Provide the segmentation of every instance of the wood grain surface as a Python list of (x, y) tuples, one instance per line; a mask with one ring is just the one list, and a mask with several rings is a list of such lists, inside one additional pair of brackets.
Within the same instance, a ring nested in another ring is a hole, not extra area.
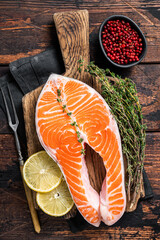
[(87, 73), (84, 72), (84, 66), (82, 67), (81, 72), (77, 71), (79, 66), (78, 61), (78, 60), (83, 59), (84, 61), (84, 65), (88, 64), (90, 59), (89, 48), (89, 14), (87, 10), (78, 10), (80, 11), (75, 11), (56, 13), (53, 16), (54, 21), (58, 37), (62, 55), (63, 58), (66, 71), (64, 75), (67, 77), (72, 77), (78, 79), (82, 80), (81, 81), (90, 83), (91, 82), (88, 78)]
[(98, 32), (100, 24), (104, 21), (105, 18), (115, 14), (123, 14), (133, 19), (140, 27), (144, 33), (147, 39), (148, 49), (147, 54), (143, 62), (160, 62), (160, 50), (159, 46), (160, 42), (160, 29), (159, 12), (160, 4), (159, 0), (150, 1), (132, 0), (102, 0), (100, 1), (96, 0), (92, 1), (86, 0), (57, 0), (59, 1), (46, 0), (42, 1), (36, 0), (32, 1), (28, 0), (22, 1), (16, 1), (10, 0), (6, 1), (0, 0), (0, 40), (1, 44), (0, 63), (6, 64), (19, 58), (33, 55), (40, 52), (52, 44), (57, 46), (57, 40), (55, 37), (55, 30), (52, 19), (52, 15), (56, 12), (83, 9), (88, 9), (90, 16), (90, 35), (92, 36), (91, 57), (95, 59), (97, 52), (97, 47), (99, 47), (98, 40)]
[(40, 211), (39, 216), (42, 228), (40, 235), (37, 236), (34, 231), (32, 223), (30, 220), (30, 214), (27, 205), (24, 191), (21, 179), (17, 158), (16, 148), (15, 148), (13, 135), (7, 134), (0, 134), (0, 150), (1, 154), (0, 163), (0, 168), (3, 173), (1, 177), (1, 186), (0, 190), (1, 192), (0, 205), (4, 207), (1, 208), (0, 223), (0, 239), (5, 240), (22, 239), (26, 240), (51, 239), (61, 240), (86, 239), (100, 240), (109, 239), (141, 239), (145, 240), (154, 239), (160, 239), (159, 231), (160, 217), (159, 213), (160, 203), (160, 189), (159, 185), (160, 179), (160, 132), (151, 133), (147, 133), (147, 140), (146, 155), (144, 163), (147, 174), (154, 191), (154, 198), (148, 201), (142, 201), (138, 206), (137, 210), (133, 213), (126, 213), (120, 221), (113, 226), (109, 227), (102, 225), (98, 228), (91, 226), (84, 231), (73, 234), (70, 230), (66, 220), (59, 218), (54, 218), (47, 215)]
[(42, 1), (38, 0), (29, 1), (31, 0), (20, 1), (8, 0), (6, 1), (0, 0), (0, 76), (8, 72), (8, 63), (22, 57), (30, 56), (40, 52), (49, 46), (53, 45), (58, 48), (58, 42), (52, 16), (55, 12), (60, 12), (83, 9), (88, 9), (89, 13), (90, 55), (93, 60), (100, 66), (105, 68), (109, 66), (101, 53), (98, 40), (98, 32), (100, 24), (105, 18), (114, 14), (123, 14), (133, 19), (140, 27), (144, 33), (147, 39), (148, 49), (147, 54), (142, 63), (128, 70), (120, 71), (113, 69), (112, 70), (123, 76), (131, 77), (137, 85), (138, 92), (144, 115), (144, 120), (147, 125), (147, 139), (146, 156), (144, 162), (145, 168), (154, 193), (154, 198), (140, 202), (135, 212), (131, 213), (126, 213), (120, 221), (111, 227), (101, 225), (98, 229), (91, 226), (84, 231), (73, 234), (70, 230), (67, 222), (63, 219), (50, 217), (40, 211), (39, 216), (41, 224), (43, 227), (39, 236), (34, 231), (29, 212), (21, 179), (14, 139), (8, 126), (6, 117), (0, 108), (0, 192), (0, 239), (5, 240), (14, 240), (18, 239), (31, 240), (43, 239), (47, 240), (52, 239), (66, 240), (83, 239), (91, 239), (95, 240), (108, 239), (141, 239), (145, 240), (152, 239), (160, 239), (160, 143), (160, 49), (160, 13), (159, 15), (160, 2), (157, 0), (150, 1), (146, 0), (100, 0), (46, 0)]

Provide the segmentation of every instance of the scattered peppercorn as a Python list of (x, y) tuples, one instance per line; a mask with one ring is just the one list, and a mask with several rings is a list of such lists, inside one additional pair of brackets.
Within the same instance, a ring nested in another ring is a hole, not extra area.
[(142, 40), (136, 31), (131, 27), (130, 23), (123, 21), (117, 20), (113, 20), (115, 21), (108, 21), (104, 26), (102, 32), (102, 42), (104, 49), (106, 52), (108, 57), (114, 62), (118, 64), (127, 64), (133, 62), (139, 61), (139, 57), (142, 51), (143, 47)]

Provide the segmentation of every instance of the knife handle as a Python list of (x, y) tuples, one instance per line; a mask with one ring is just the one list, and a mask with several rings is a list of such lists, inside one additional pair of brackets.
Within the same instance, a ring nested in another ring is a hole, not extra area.
[(32, 192), (31, 190), (26, 184), (23, 177), (23, 165), (20, 165), (20, 170), (21, 174), (24, 187), (27, 200), (31, 215), (33, 224), (34, 226), (35, 231), (38, 233), (40, 233), (41, 228), (40, 227), (39, 219), (38, 218), (37, 211), (35, 210), (33, 201)]

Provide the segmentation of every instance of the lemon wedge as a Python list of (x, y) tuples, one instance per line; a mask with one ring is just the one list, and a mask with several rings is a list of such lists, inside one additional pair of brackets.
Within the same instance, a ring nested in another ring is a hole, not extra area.
[(60, 169), (59, 167), (53, 159), (44, 151), (41, 151), (34, 154), (28, 158), (24, 165), (23, 172), (23, 176), (26, 183), (32, 190), (43, 193), (52, 191), (55, 188), (60, 184), (62, 178), (62, 174)]
[(74, 203), (71, 196), (65, 181), (63, 178), (61, 182), (55, 189), (50, 192), (46, 193), (37, 193), (36, 198), (38, 206), (47, 214), (55, 217), (62, 216), (69, 212), (73, 206), (74, 204)]

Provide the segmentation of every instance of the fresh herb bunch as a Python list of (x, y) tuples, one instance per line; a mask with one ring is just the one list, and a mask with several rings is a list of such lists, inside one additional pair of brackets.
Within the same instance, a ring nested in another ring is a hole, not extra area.
[(85, 155), (85, 151), (83, 142), (84, 140), (84, 139), (80, 137), (80, 132), (78, 130), (79, 127), (77, 123), (73, 120), (71, 116), (72, 116), (72, 112), (70, 112), (66, 109), (67, 107), (67, 105), (63, 104), (62, 105), (63, 99), (61, 99), (61, 90), (59, 89), (57, 89), (57, 94), (58, 98), (57, 99), (57, 103), (58, 101), (63, 110), (63, 112), (67, 112), (66, 113), (70, 118), (72, 122), (70, 123), (72, 127), (73, 126), (74, 126), (76, 131), (77, 137), (78, 142), (81, 143), (81, 148), (82, 146), (80, 153), (84, 155)]
[[(141, 107), (139, 101), (135, 84), (132, 80), (128, 78), (122, 79), (120, 76), (113, 73), (108, 69), (104, 70), (95, 65), (94, 62), (90, 62), (90, 64), (86, 67), (85, 71), (91, 75), (97, 78), (101, 84), (102, 91), (101, 94), (109, 106), (113, 115), (117, 122), (119, 129), (121, 137), (123, 154), (127, 161), (126, 187), (127, 194), (128, 198), (128, 202), (134, 203), (139, 190), (143, 168), (143, 162), (145, 149), (146, 133), (145, 134), (146, 127), (143, 123), (143, 119)], [(106, 76), (110, 75), (111, 77)]]

